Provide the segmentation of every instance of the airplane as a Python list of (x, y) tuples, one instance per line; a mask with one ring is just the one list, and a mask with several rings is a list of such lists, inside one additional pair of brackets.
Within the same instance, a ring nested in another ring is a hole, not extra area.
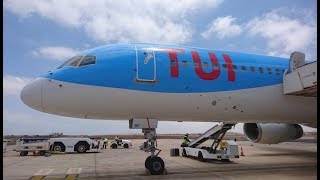
[(155, 128), (150, 128), (149, 120), (153, 122), (162, 121), (219, 122), (234, 124), (243, 123), (244, 132), (248, 139), (256, 143), (274, 144), (300, 138), (304, 134), (300, 124), (315, 128), (317, 124), (317, 100), (316, 95), (304, 97), (306, 96), (283, 95), (283, 77), (290, 69), (290, 58), (266, 56), (219, 50), (173, 45), (161, 45), (142, 43), (130, 43), (128, 44), (110, 44), (87, 50), (80, 53), (64, 63), (56, 69), (50, 71), (26, 85), (21, 92), (21, 100), (28, 106), (38, 111), (63, 116), (88, 119), (115, 120), (147, 120), (149, 128), (142, 128), (148, 142), (145, 146), (151, 154), (145, 161), (146, 168), (154, 174), (161, 174), (164, 169), (164, 161), (155, 153), (157, 149), (155, 145)]

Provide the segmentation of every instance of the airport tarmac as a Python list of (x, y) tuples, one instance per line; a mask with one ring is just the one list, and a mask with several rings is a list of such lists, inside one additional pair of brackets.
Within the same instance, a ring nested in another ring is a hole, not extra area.
[[(112, 149), (108, 148), (99, 153), (71, 154), (54, 154), (48, 157), (30, 155), (22, 157), (18, 152), (12, 151), (15, 146), (8, 146), (6, 151), (3, 155), (3, 176), (4, 180), (36, 179), (54, 180), (61, 179), (143, 179), (220, 179), (224, 180), (241, 179), (251, 180), (274, 179), (286, 179), (290, 180), (311, 179), (317, 179), (317, 143), (303, 142), (287, 142), (275, 145), (253, 144), (248, 141), (237, 141), (239, 148), (239, 154), (241, 146), (245, 156), (235, 159), (230, 162), (211, 161), (207, 162), (201, 162), (196, 159), (188, 158), (180, 156), (170, 156), (170, 148), (180, 147), (181, 139), (158, 139), (158, 148), (162, 149), (160, 156), (164, 161), (168, 174), (155, 176), (149, 175), (145, 175), (145, 170), (144, 163), (149, 154), (139, 150), (139, 146), (145, 141), (142, 139), (131, 140), (133, 145), (131, 149)], [(204, 144), (209, 145), (210, 141)]]

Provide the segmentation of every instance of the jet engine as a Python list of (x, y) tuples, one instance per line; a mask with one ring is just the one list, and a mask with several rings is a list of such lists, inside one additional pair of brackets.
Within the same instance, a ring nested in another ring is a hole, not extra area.
[(303, 135), (303, 130), (301, 126), (297, 124), (274, 123), (273, 123), (244, 123), (243, 127), (244, 133), (249, 140), (255, 143), (266, 144), (275, 144), (301, 138)]

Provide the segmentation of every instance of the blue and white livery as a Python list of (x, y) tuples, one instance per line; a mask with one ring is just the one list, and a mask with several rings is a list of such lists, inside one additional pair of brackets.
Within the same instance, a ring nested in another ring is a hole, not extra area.
[[(283, 74), (285, 69), (289, 69), (289, 59), (240, 53), (179, 46), (156, 45), (148, 44), (119, 44), (103, 46), (83, 52), (65, 63), (57, 69), (51, 71), (29, 84), (22, 90), (21, 98), (25, 104), (39, 111), (63, 116), (92, 119), (128, 120), (130, 118), (151, 118), (170, 121), (229, 122), (294, 123), (316, 123), (316, 107), (317, 101), (315, 97), (288, 96), (283, 95)], [(215, 56), (214, 60), (210, 59), (210, 54)], [(229, 56), (229, 62), (223, 57)]]
[[(192, 149), (200, 159), (204, 158), (198, 145), (211, 137), (220, 137), (214, 141), (209, 154), (216, 151), (217, 146), (227, 130), (237, 123), (244, 123), (244, 133), (252, 142), (274, 144), (299, 138), (304, 134), (300, 124), (317, 127), (316, 70), (316, 62), (305, 66), (299, 71), (300, 66), (294, 64), (304, 64), (304, 53), (297, 53), (288, 58), (273, 57), (217, 50), (212, 50), (192, 47), (146, 44), (113, 44), (91, 49), (78, 54), (54, 70), (38, 78), (24, 87), (21, 93), (21, 99), (27, 105), (39, 111), (64, 116), (89, 119), (116, 120), (129, 120), (129, 128), (141, 128), (147, 141), (139, 148), (152, 154), (145, 160), (145, 167), (153, 174), (160, 174), (165, 172), (164, 161), (154, 152), (157, 151), (155, 130), (158, 120), (171, 121), (216, 122), (223, 122), (223, 124), (212, 128), (191, 143), (190, 147), (182, 149)], [(210, 155), (218, 158), (222, 155), (215, 153)], [(307, 88), (302, 84), (308, 84)], [(301, 91), (297, 91), (300, 87)]]

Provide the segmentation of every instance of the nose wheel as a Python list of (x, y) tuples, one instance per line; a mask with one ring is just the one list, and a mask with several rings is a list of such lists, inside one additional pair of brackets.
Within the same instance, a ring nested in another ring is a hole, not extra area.
[(156, 156), (152, 156), (154, 157), (149, 156), (145, 161), (145, 166), (148, 171), (149, 169), (149, 171), (152, 175), (156, 175), (163, 174), (165, 169), (165, 165), (163, 160), (160, 157)]

